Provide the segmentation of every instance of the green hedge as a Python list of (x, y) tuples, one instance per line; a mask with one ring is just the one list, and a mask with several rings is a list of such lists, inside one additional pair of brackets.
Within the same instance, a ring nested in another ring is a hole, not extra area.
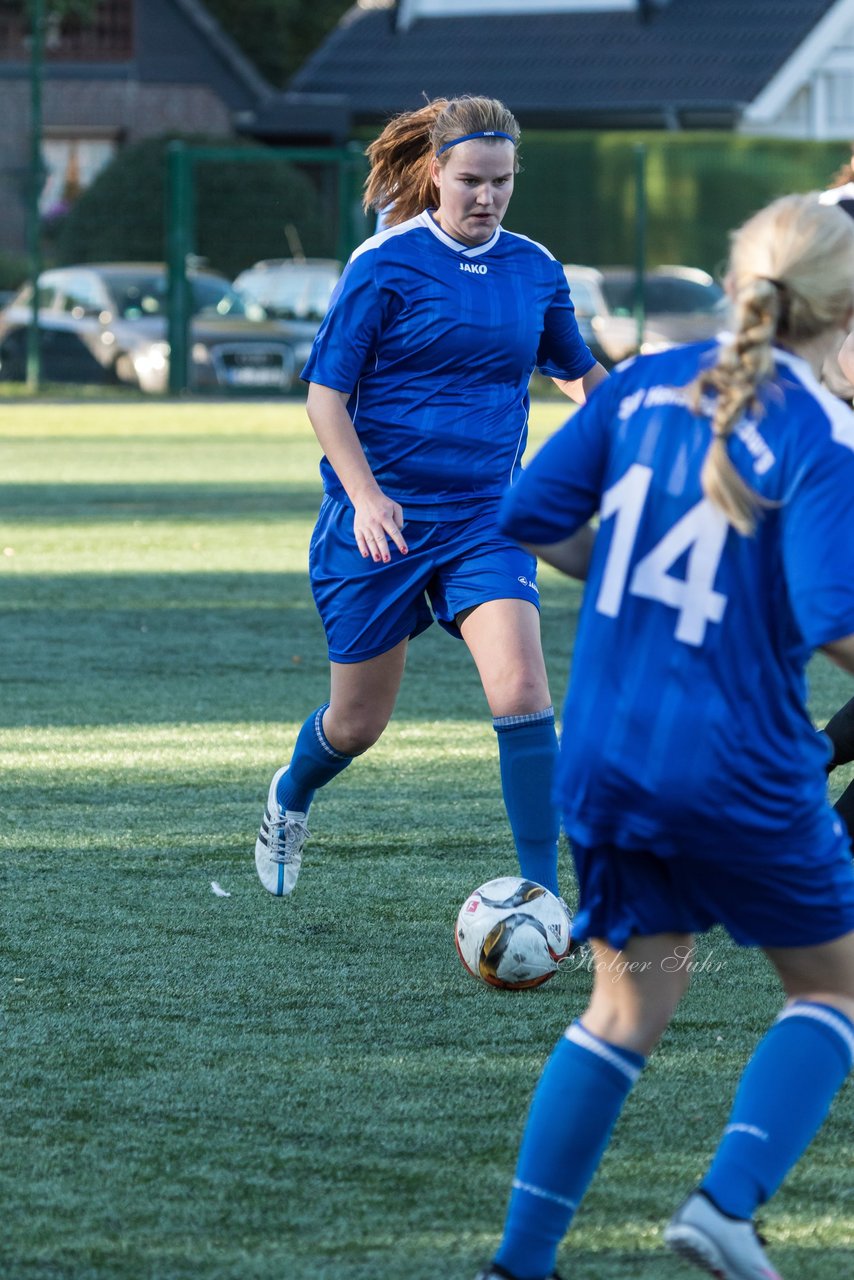
[[(636, 229), (635, 171), (637, 147), (644, 149), (646, 181), (646, 243), (648, 264), (683, 263), (718, 272), (726, 256), (729, 231), (766, 202), (786, 192), (824, 188), (850, 154), (847, 144), (746, 137), (729, 133), (540, 132), (523, 133), (520, 174), (505, 225), (545, 244), (560, 260), (603, 265), (634, 262)], [(332, 165), (301, 169), (270, 161), (197, 164), (195, 251), (229, 276), (261, 257), (289, 256), (293, 249), (285, 228), (293, 228), (306, 255), (337, 256), (339, 244), (336, 181)], [(153, 139), (125, 149), (78, 200), (58, 234), (53, 257), (60, 262), (164, 258), (166, 149), (169, 139)], [(186, 138), (187, 143), (222, 145), (222, 139)], [(254, 148), (269, 158), (270, 150), (245, 141), (228, 144)], [(364, 143), (377, 131), (359, 130)]]
[[(646, 181), (646, 244), (648, 265), (682, 263), (717, 272), (727, 256), (728, 232), (769, 201), (788, 192), (824, 189), (850, 156), (849, 144), (755, 137), (716, 131), (679, 132), (527, 131), (522, 118), (521, 168), (505, 225), (546, 245), (561, 261), (603, 266), (635, 262), (636, 210), (635, 187), (636, 148), (644, 149)], [(357, 133), (364, 146), (376, 136), (378, 129), (361, 128)]]
[(531, 133), (522, 134), (521, 171), (505, 225), (544, 243), (563, 261), (603, 265), (634, 262), (636, 214), (635, 183), (636, 147), (644, 147), (647, 203), (646, 243), (648, 264), (683, 263), (717, 272), (727, 256), (728, 232), (769, 201), (788, 192), (823, 189), (851, 153), (847, 144), (755, 138), (727, 133)]
[[(261, 161), (203, 162), (196, 165), (194, 251), (230, 277), (260, 258), (290, 256), (296, 242), (308, 256), (334, 256), (336, 243), (335, 204), (321, 189), (328, 176), (321, 168), (314, 176), (282, 162)], [(57, 235), (53, 257), (63, 263), (120, 260), (163, 260), (165, 256), (166, 154), (170, 138), (157, 138), (125, 148), (78, 199)], [(183, 139), (188, 145), (223, 145), (222, 139), (191, 137)], [(253, 148), (266, 157), (270, 150), (251, 143), (229, 141), (228, 147)]]

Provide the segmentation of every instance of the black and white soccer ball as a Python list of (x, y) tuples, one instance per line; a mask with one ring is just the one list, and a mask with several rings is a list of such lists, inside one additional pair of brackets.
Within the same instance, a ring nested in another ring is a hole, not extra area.
[(568, 913), (559, 899), (540, 884), (518, 877), (502, 877), (487, 882), (470, 894), (459, 911), (455, 931), (456, 947), (464, 967), (473, 976), (492, 986), (507, 989), (521, 989), (538, 986), (553, 976), (560, 962), (570, 953), (571, 927)]

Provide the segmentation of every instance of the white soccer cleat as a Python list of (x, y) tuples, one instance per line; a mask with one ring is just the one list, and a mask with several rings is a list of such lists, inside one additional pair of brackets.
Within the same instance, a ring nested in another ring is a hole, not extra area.
[(255, 849), (255, 859), (257, 872), (263, 886), (272, 894), (279, 897), (290, 894), (295, 887), (301, 866), (303, 846), (310, 835), (307, 825), (305, 813), (283, 809), (278, 802), (277, 789), (279, 781), (287, 770), (285, 765), (274, 775), (269, 789), (266, 807)]
[(664, 1242), (682, 1258), (719, 1280), (783, 1280), (766, 1256), (752, 1221), (731, 1218), (719, 1211), (704, 1193), (695, 1191), (683, 1203), (665, 1228)]

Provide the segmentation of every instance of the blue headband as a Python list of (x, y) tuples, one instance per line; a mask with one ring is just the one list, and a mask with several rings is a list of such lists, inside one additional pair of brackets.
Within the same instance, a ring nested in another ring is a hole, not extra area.
[(515, 139), (508, 133), (502, 131), (490, 130), (486, 130), (468, 134), (451, 140), (442, 145), (437, 152), (437, 156), (450, 148), (467, 141), (482, 138), (503, 138), (509, 140), (515, 144)]

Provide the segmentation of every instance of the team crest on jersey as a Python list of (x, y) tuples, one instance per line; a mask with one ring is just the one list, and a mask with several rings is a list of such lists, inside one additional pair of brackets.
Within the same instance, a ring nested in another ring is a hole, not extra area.
[(477, 263), (473, 263), (461, 261), (460, 264), (460, 270), (481, 275), (486, 275), (488, 269), (485, 264)]

